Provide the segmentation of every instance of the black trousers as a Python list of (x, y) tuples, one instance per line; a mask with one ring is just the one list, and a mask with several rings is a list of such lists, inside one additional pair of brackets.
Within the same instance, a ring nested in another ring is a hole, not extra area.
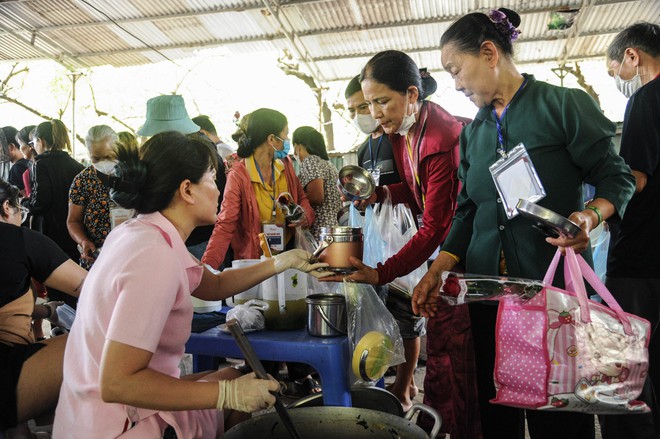
[(551, 413), (538, 411), (518, 409), (490, 403), (491, 399), (495, 397), (495, 389), (493, 381), (493, 376), (495, 360), (495, 330), (497, 314), (497, 305), (475, 303), (470, 305), (470, 315), (474, 342), (477, 382), (478, 396), (483, 435), (484, 439), (525, 439), (524, 422), (526, 416), (531, 439), (595, 439), (594, 415), (565, 412), (555, 412)]
[(651, 339), (649, 345), (649, 373), (642, 393), (638, 399), (647, 403), (652, 411), (648, 414), (614, 415), (599, 416), (603, 439), (616, 439), (620, 438), (637, 439), (653, 439), (660, 438), (660, 412), (657, 401), (657, 389), (660, 389), (660, 340), (657, 331), (660, 320), (660, 279), (636, 278), (611, 278), (607, 277), (606, 285), (624, 311), (631, 313), (648, 320), (651, 325)]

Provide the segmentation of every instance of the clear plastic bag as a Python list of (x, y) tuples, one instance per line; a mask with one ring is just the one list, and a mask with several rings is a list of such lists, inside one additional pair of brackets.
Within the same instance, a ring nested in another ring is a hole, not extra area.
[(371, 285), (357, 283), (349, 281), (344, 281), (344, 294), (346, 298), (348, 318), (348, 334), (352, 352), (351, 371), (359, 383), (368, 383), (381, 379), (389, 367), (405, 362), (403, 342), (397, 323), (378, 296)]
[(547, 286), (543, 282), (539, 281), (521, 278), (489, 276), (474, 274), (445, 271), (441, 274), (442, 282), (440, 289), (440, 297), (450, 305), (458, 305), (487, 300), (498, 300), (506, 296), (518, 296), (523, 303), (529, 300)]
[(295, 234), (294, 238), (295, 248), (304, 250), (310, 253), (314, 253), (318, 246), (318, 242), (317, 241), (309, 229), (298, 226), (295, 229)]
[(228, 321), (234, 318), (240, 323), (241, 327), (244, 331), (250, 331), (263, 330), (265, 327), (265, 321), (264, 314), (261, 312), (269, 309), (269, 304), (260, 300), (251, 300), (243, 304), (237, 305), (227, 312), (226, 319)]
[[(385, 188), (386, 196), (382, 203), (374, 206), (372, 216), (367, 209), (365, 216), (365, 255), (369, 255), (375, 259), (369, 263), (365, 261), (367, 265), (374, 267), (379, 263), (383, 263), (389, 258), (397, 254), (413, 237), (417, 232), (417, 224), (410, 208), (403, 204), (392, 205), (389, 189)], [(392, 283), (411, 296), (414, 288), (421, 280), (428, 270), (426, 263), (424, 263), (411, 272), (394, 280)]]
[(610, 243), (611, 233), (607, 222), (602, 222), (601, 224), (590, 232), (590, 242), (593, 256), (594, 270), (602, 282), (605, 282), (607, 267), (608, 252)]

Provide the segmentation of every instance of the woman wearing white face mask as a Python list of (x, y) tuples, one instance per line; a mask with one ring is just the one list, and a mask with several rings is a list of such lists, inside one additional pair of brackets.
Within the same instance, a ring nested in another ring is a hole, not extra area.
[[(411, 58), (403, 52), (390, 50), (376, 54), (365, 66), (360, 76), (362, 90), (371, 112), (372, 117), (377, 120), (392, 143), (395, 160), (402, 182), (387, 186), (391, 194), (393, 204), (408, 203), (423, 227), (402, 251), (374, 270), (356, 261), (359, 270), (348, 278), (374, 284), (385, 284), (416, 269), (430, 257), (444, 239), (448, 231), (455, 206), (455, 200), (458, 189), (458, 179), (456, 173), (458, 166), (458, 137), (463, 125), (438, 105), (424, 99), (435, 91), (437, 84), (425, 70), (421, 72)], [(386, 192), (379, 186), (370, 198), (362, 202), (362, 207), (383, 200)]]
[(383, 131), (378, 121), (372, 117), (362, 91), (359, 79), (360, 75), (356, 75), (348, 84), (345, 90), (347, 109), (355, 127), (369, 137), (359, 146), (357, 151), (358, 165), (371, 173), (377, 185), (385, 185), (397, 183), (401, 181), (397, 167), (393, 156), (392, 145), (388, 137)]
[(69, 193), (69, 209), (67, 221), (67, 227), (72, 239), (77, 243), (80, 253), (80, 265), (87, 269), (91, 268), (98, 250), (103, 244), (113, 225), (112, 217), (116, 209), (109, 197), (110, 177), (116, 163), (115, 153), (118, 137), (113, 129), (105, 125), (98, 125), (90, 128), (85, 140), (92, 164), (77, 175), (73, 181)]
[[(418, 226), (424, 225), (399, 252), (375, 268), (368, 267), (353, 257), (351, 261), (358, 270), (347, 279), (378, 285), (383, 285), (411, 272), (426, 262), (444, 240), (449, 230), (454, 210), (458, 187), (457, 169), (459, 161), (458, 140), (462, 125), (439, 105), (423, 100), (435, 91), (437, 84), (424, 69), (421, 73), (413, 60), (402, 51), (385, 51), (374, 56), (365, 66), (360, 76), (362, 92), (370, 108), (372, 117), (379, 122), (392, 144), (393, 153), (402, 182), (388, 185), (393, 204), (407, 203), (418, 220)], [(411, 405), (411, 398), (417, 391), (413, 378), (420, 349), (420, 337), (423, 333), (424, 320), (413, 314), (410, 300), (389, 293), (387, 307), (395, 312), (404, 342), (406, 362), (397, 367), (397, 378), (391, 390), (407, 410)], [(364, 204), (382, 201), (386, 195), (383, 187), (377, 187), (373, 195)], [(338, 280), (337, 276), (328, 279)]]

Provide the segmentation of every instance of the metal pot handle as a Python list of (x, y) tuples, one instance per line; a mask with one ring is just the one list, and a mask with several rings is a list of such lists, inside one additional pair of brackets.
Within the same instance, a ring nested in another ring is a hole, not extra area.
[(335, 239), (331, 236), (326, 236), (324, 240), (319, 243), (319, 246), (312, 254), (309, 261), (311, 263), (313, 263), (317, 262), (320, 255), (334, 240)]
[(322, 318), (329, 327), (335, 331), (343, 335), (345, 335), (348, 333), (345, 331), (343, 331), (335, 326), (330, 320), (327, 316), (322, 308), (319, 304), (315, 304)]
[(415, 413), (419, 412), (423, 412), (431, 416), (434, 420), (434, 424), (432, 430), (430, 434), (430, 439), (435, 439), (439, 432), (442, 424), (442, 419), (438, 412), (432, 408), (424, 404), (418, 403), (414, 403), (405, 415), (404, 418), (407, 420), (411, 420)]

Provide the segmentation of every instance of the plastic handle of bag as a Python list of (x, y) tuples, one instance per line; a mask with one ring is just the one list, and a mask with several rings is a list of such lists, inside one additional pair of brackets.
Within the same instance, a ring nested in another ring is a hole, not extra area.
[(633, 335), (633, 332), (629, 317), (621, 307), (600, 279), (582, 256), (576, 255), (577, 262), (582, 275), (609, 307), (609, 308), (615, 312), (620, 322), (622, 323), (624, 331), (627, 335)]
[[(628, 335), (632, 335), (633, 333), (629, 318), (624, 312), (618, 303), (593, 271), (586, 261), (580, 255), (576, 255), (572, 249), (568, 248), (566, 259), (570, 260), (572, 254), (572, 258), (575, 263), (573, 270), (576, 274), (572, 276), (568, 265), (565, 268), (565, 275), (566, 289), (573, 289), (576, 293), (580, 304), (582, 321), (586, 322), (590, 322), (590, 315), (586, 293), (586, 289), (584, 286), (583, 277), (589, 283), (605, 302), (616, 314), (623, 326), (624, 332)], [(558, 249), (550, 264), (543, 280), (545, 284), (552, 285), (555, 273), (562, 255), (560, 250)], [(582, 294), (577, 290), (580, 283), (582, 286)]]
[[(591, 321), (586, 290), (579, 267), (577, 263), (574, 251), (567, 247), (564, 268), (565, 286), (566, 290), (571, 290), (575, 292), (579, 303), (581, 320), (585, 323), (590, 323)], [(544, 277), (543, 282), (548, 285), (552, 285), (557, 268), (562, 255), (558, 248), (552, 260)], [(569, 263), (571, 253), (573, 256), (573, 264)]]
[(548, 285), (552, 285), (553, 281), (559, 262), (561, 258), (561, 252), (558, 248), (548, 268), (544, 277), (543, 282)]
[(577, 259), (576, 255), (573, 249), (567, 246), (564, 261), (564, 269), (565, 281), (567, 289), (570, 288), (576, 293), (580, 308), (580, 317), (583, 323), (591, 323), (588, 297), (587, 295), (583, 277)]

